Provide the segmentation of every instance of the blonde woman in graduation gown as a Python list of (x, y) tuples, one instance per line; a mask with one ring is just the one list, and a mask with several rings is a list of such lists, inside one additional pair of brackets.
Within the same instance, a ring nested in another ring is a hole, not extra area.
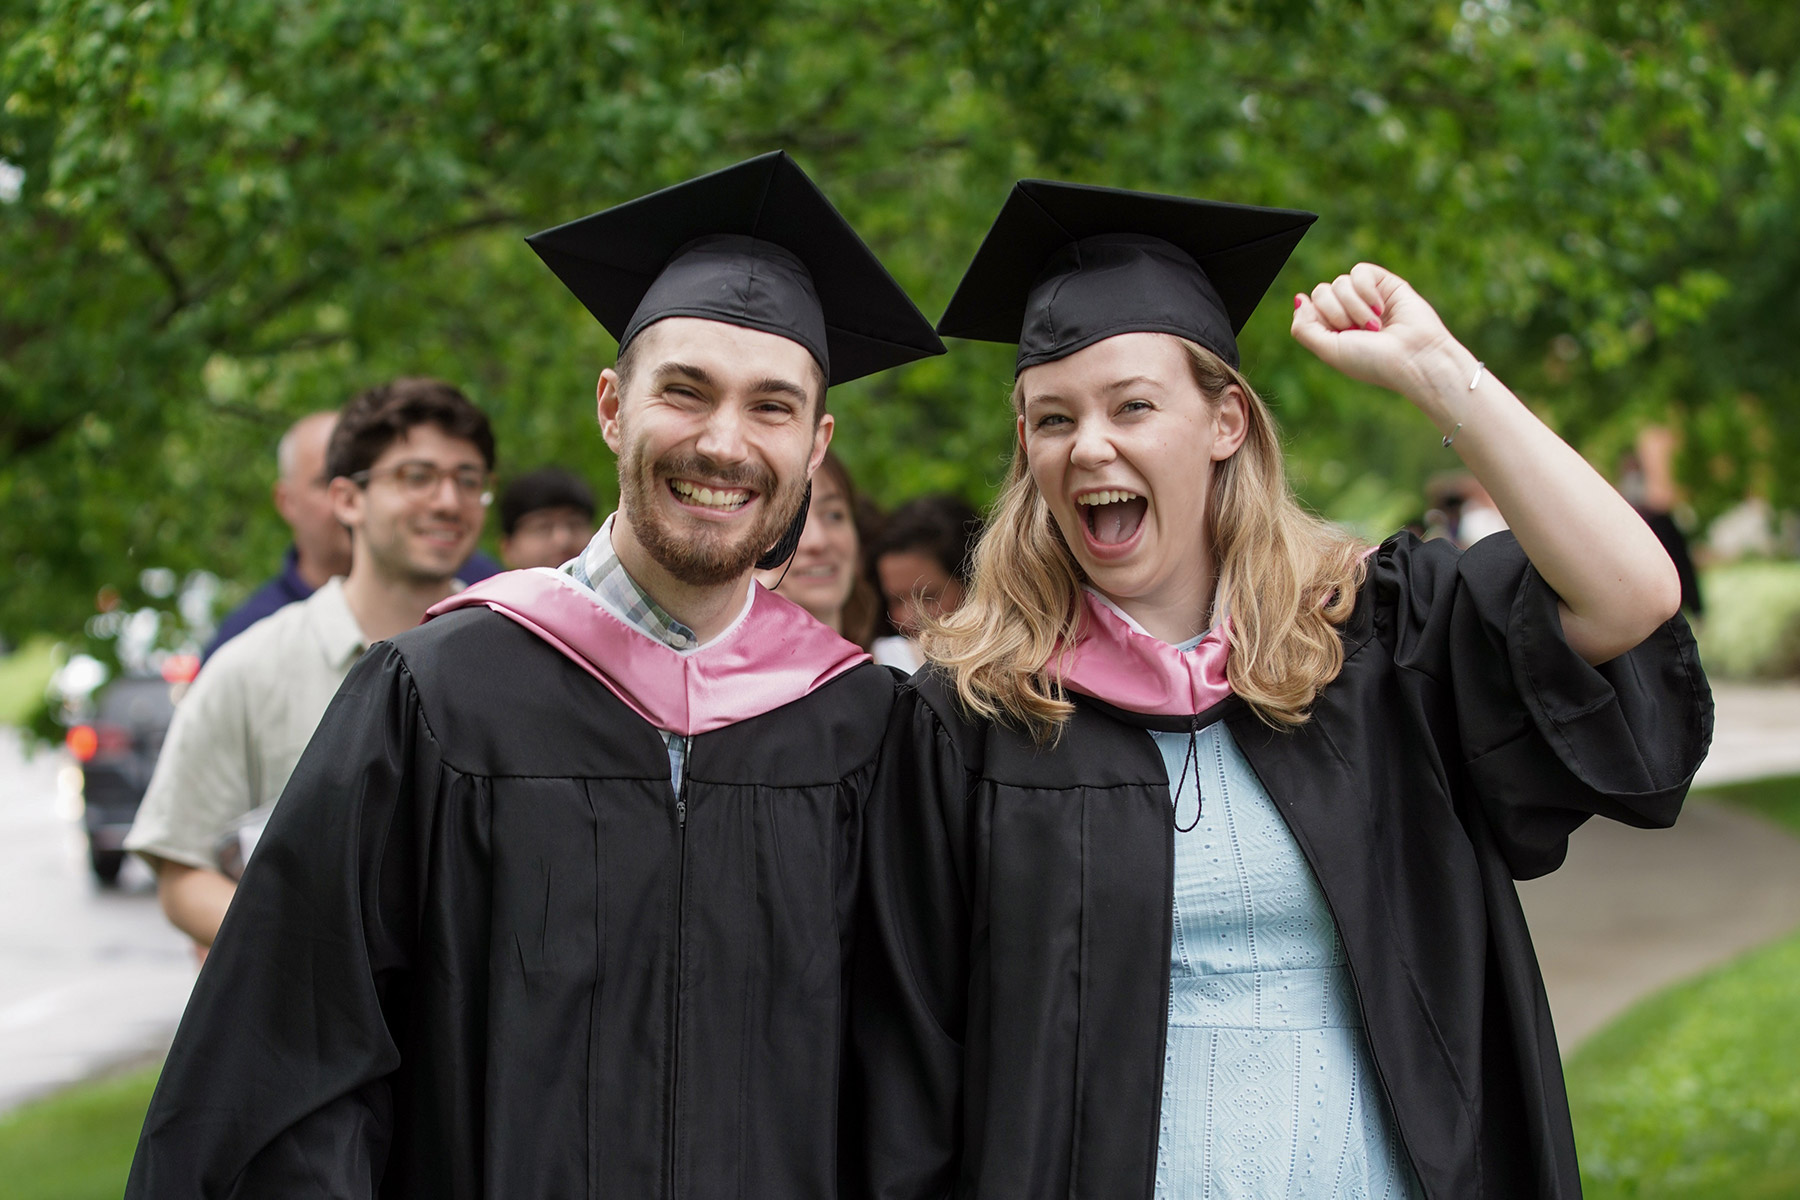
[(1488, 490), (1511, 527), (1466, 551), (1400, 534), (1373, 548), (1304, 512), (1287, 487), (1273, 418), (1239, 367), (1236, 338), (1313, 215), (1026, 180), (1016, 187), (939, 326), (940, 334), (1018, 343), (1014, 462), (977, 557), (971, 600), (924, 640), (932, 663), (902, 691), (867, 816), (865, 895), (852, 1008), (851, 1170), (859, 1196), (1009, 1198), (1578, 1197), (1581, 1190), (1555, 1035), (1514, 882), (1556, 869), (1571, 831), (1596, 814), (1646, 827), (1672, 823), (1711, 734), (1711, 705), (1667, 555), (1628, 504), (1479, 362), (1402, 277), (1366, 262), (1294, 298), (1292, 333), (1299, 344), (1348, 376), (1403, 395)]

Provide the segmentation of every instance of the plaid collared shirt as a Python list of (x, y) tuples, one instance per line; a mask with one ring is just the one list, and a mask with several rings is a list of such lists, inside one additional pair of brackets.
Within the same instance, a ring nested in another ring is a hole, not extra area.
[[(699, 641), (694, 631), (668, 614), (630, 576), (612, 548), (611, 535), (613, 516), (609, 516), (583, 553), (558, 569), (593, 592), (599, 604), (644, 634), (678, 651), (697, 649)], [(667, 745), (673, 790), (680, 795), (690, 738), (665, 730), (659, 730)]]

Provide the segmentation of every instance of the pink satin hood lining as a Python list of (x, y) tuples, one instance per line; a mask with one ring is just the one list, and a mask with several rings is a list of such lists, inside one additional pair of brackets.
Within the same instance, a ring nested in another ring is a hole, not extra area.
[(1226, 671), (1229, 650), (1226, 624), (1212, 629), (1193, 650), (1184, 651), (1132, 627), (1099, 598), (1084, 590), (1086, 610), (1077, 643), (1056, 660), (1062, 686), (1125, 710), (1148, 715), (1185, 716), (1201, 713), (1232, 694)]
[(662, 730), (688, 736), (722, 728), (787, 705), (868, 659), (868, 655), (785, 599), (756, 586), (748, 612), (720, 637), (696, 650), (680, 653), (634, 628), (602, 606), (584, 587), (550, 569), (498, 573), (431, 607), (426, 619), (464, 608), (484, 605), (532, 631), (606, 686), (643, 719)]
[[(1127, 711), (1149, 715), (1182, 716), (1199, 714), (1233, 694), (1227, 675), (1229, 618), (1213, 629), (1191, 650), (1183, 651), (1133, 627), (1102, 599), (1084, 588), (1085, 618), (1075, 648), (1061, 654), (1052, 666), (1060, 667), (1060, 681), (1065, 688), (1100, 700)], [(1365, 561), (1380, 548), (1371, 546), (1361, 556)]]

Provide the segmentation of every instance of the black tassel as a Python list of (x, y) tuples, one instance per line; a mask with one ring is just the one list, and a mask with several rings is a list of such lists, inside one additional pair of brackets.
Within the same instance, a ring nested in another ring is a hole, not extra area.
[[(779, 541), (756, 561), (755, 566), (757, 570), (770, 570), (785, 563), (790, 565), (803, 535), (809, 513), (811, 490), (810, 478), (806, 485), (798, 512)], [(785, 569), (775, 585), (777, 589), (787, 573)]]
[[(1195, 714), (1192, 719), (1187, 746), (1184, 755), (1181, 775), (1172, 798), (1173, 820), (1176, 831), (1180, 833), (1192, 832), (1198, 825), (1203, 811), (1203, 791), (1200, 784), (1201, 767), (1198, 759), (1197, 736), (1201, 728), (1199, 714)], [(1196, 812), (1192, 822), (1184, 827), (1180, 824), (1178, 811), (1179, 799), (1187, 777), (1190, 763), (1191, 763), (1196, 784)]]

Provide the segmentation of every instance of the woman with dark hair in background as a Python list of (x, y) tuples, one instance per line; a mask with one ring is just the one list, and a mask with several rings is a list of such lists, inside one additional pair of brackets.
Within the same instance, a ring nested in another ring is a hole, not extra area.
[(887, 616), (899, 637), (877, 639), (876, 659), (911, 672), (923, 661), (915, 639), (925, 623), (944, 619), (961, 605), (967, 594), (974, 550), (984, 525), (978, 511), (954, 495), (934, 494), (908, 501), (887, 517), (870, 550), (869, 558), (884, 599)]
[(806, 525), (795, 556), (786, 567), (756, 573), (760, 583), (803, 608), (815, 618), (866, 651), (872, 647), (881, 603), (863, 565), (862, 550), (864, 531), (858, 519), (864, 507), (845, 466), (829, 449), (813, 479)]
[(1711, 734), (1711, 706), (1667, 554), (1625, 501), (1462, 346), (1405, 280), (1368, 263), (1294, 298), (1293, 337), (1341, 373), (1401, 393), (1436, 424), (1512, 526), (1467, 550), (1402, 534), (1372, 548), (1302, 509), (1287, 486), (1274, 418), (1238, 368), (1237, 336), (1313, 215), (1026, 180), (1016, 188), (939, 325), (940, 334), (1017, 342), (1014, 457), (962, 607), (923, 635), (932, 664), (902, 689), (865, 819), (865, 895), (851, 1016), (861, 1190), (876, 1197), (1271, 1200), (1290, 1197), (1577, 1198), (1581, 1190), (1561, 1068), (1541, 978), (1512, 881), (1555, 869), (1572, 830), (1596, 813), (1645, 827), (1672, 823)]

